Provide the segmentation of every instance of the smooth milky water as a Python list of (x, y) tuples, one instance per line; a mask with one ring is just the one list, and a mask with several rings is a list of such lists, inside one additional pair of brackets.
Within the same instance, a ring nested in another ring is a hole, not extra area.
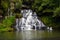
[(37, 17), (36, 12), (34, 12), (31, 10), (30, 9), (28, 10), (24, 9), (26, 10), (21, 10), (21, 12), (23, 16), (21, 19), (16, 19), (16, 28), (18, 31), (21, 30), (32, 30), (34, 28), (36, 31), (38, 26), (38, 29), (41, 29), (41, 27), (45, 27), (45, 26)]

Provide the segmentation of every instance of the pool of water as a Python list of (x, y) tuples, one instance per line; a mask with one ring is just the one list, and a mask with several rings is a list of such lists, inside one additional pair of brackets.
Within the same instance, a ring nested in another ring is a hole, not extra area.
[(36, 30), (38, 31), (32, 30), (30, 31), (24, 31), (16, 32), (18, 31), (14, 32), (1, 32), (0, 35), (0, 40), (60, 40), (60, 32), (58, 31), (48, 31), (38, 30), (40, 31)]

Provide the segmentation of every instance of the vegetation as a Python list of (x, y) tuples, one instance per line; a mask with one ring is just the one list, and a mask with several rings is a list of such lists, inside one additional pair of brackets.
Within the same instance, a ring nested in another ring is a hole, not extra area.
[(15, 17), (13, 16), (14, 17), (10, 17), (3, 20), (1, 24), (0, 22), (0, 31), (6, 31), (13, 30), (13, 28), (11, 27), (15, 21)]
[(37, 16), (40, 17), (40, 18), (45, 25), (47, 25), (47, 27), (50, 26), (48, 27), (53, 27), (55, 29), (56, 28), (60, 28), (60, 24), (59, 26), (60, 22), (59, 19), (60, 21), (60, 0), (35, 0), (32, 6), (32, 9), (37, 12)]
[[(14, 16), (18, 14), (16, 14), (18, 10), (21, 11), (18, 9), (20, 9), (22, 4), (21, 0), (0, 0), (0, 20), (2, 20), (2, 22), (0, 22), (0, 31), (8, 31), (13, 30), (12, 26), (15, 22), (15, 17), (17, 16)], [(20, 16), (20, 15), (19, 14), (19, 16)]]
[[(56, 28), (60, 28), (60, 0), (0, 0), (0, 19), (2, 19), (2, 22), (0, 24), (0, 30), (4, 30), (7, 29), (9, 30), (11, 28), (11, 26), (14, 22), (16, 16), (17, 18), (21, 18), (22, 16), (23, 15), (19, 14), (22, 7), (22, 4), (29, 6), (31, 9), (37, 13), (37, 15), (47, 27), (50, 26), (48, 27), (53, 27), (55, 29)], [(6, 17), (7, 15), (7, 19)], [(14, 15), (15, 17), (13, 17)], [(8, 28), (9, 28), (9, 29), (8, 29)]]

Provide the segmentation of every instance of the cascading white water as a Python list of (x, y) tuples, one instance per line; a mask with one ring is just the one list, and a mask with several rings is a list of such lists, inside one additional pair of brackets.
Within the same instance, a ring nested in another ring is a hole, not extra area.
[[(37, 12), (32, 12), (32, 10), (28, 9), (30, 10), (21, 10), (21, 12), (23, 16), (19, 21), (20, 22), (16, 24), (17, 30), (21, 30), (19, 29), (24, 30), (32, 30), (33, 26), (34, 27), (36, 31), (37, 27), (40, 29), (42, 29), (40, 28), (46, 26), (39, 20), (38, 19), (36, 13)], [(16, 21), (17, 23), (17, 20)], [(19, 24), (19, 25), (18, 26), (18, 24)]]

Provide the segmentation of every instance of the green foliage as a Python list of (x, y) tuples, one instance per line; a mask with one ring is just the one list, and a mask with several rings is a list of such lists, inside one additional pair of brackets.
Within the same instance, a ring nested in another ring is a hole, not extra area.
[(14, 22), (14, 17), (10, 17), (7, 19), (3, 20), (3, 24), (7, 27), (10, 27)]
[(48, 26), (49, 25), (50, 26), (54, 25), (51, 23), (53, 23), (53, 19), (51, 17), (45, 16), (44, 18), (43, 16), (41, 20)]
[(4, 17), (6, 15), (9, 7), (9, 0), (1, 0), (0, 3), (0, 9), (2, 13), (0, 14)]
[[(33, 8), (34, 9), (36, 10), (37, 9), (39, 13), (39, 11), (42, 11), (46, 9), (52, 9), (55, 4), (52, 2), (52, 0), (35, 0), (34, 4), (32, 5)], [(37, 8), (35, 9), (35, 8)], [(52, 7), (52, 8), (51, 7)]]
[(7, 31), (13, 29), (11, 27), (12, 25), (15, 21), (14, 22), (15, 18), (16, 17), (10, 17), (8, 18), (3, 20), (3, 21), (0, 25), (0, 30), (2, 30), (5, 31), (3, 30)]
[(60, 27), (59, 23), (60, 25), (60, 20), (59, 22), (60, 18), (59, 20), (60, 16), (60, 0), (35, 0), (32, 6), (32, 9), (36, 11), (39, 18), (40, 16), (41, 19), (44, 23), (45, 24), (48, 26), (52, 26), (53, 28), (56, 27), (56, 28)]
[(16, 2), (15, 7), (16, 8), (21, 8), (22, 4), (22, 1), (20, 0), (16, 0), (15, 4)]
[(59, 7), (55, 9), (53, 17), (60, 16), (60, 7)]
[[(59, 23), (60, 25), (60, 20), (59, 22), (60, 18), (59, 20), (60, 16), (60, 0), (35, 0), (32, 2), (31, 0), (1, 0), (0, 2), (2, 3), (0, 5), (2, 9), (0, 9), (0, 13), (3, 13), (3, 15), (7, 15), (5, 13), (9, 14), (7, 12), (9, 11), (6, 9), (10, 8), (10, 5), (11, 1), (15, 2), (14, 3), (14, 5), (15, 9), (19, 9), (19, 11), (22, 6), (23, 1), (24, 2), (31, 5), (28, 5), (32, 7), (30, 8), (34, 10), (37, 12), (37, 16), (41, 18), (41, 19), (44, 23), (45, 24), (48, 26), (56, 27), (60, 27)], [(14, 18), (13, 16), (11, 19), (11, 17), (7, 19), (4, 19), (2, 24), (0, 24), (0, 29), (7, 27), (10, 27), (12, 25)], [(16, 17), (21, 18), (22, 16), (22, 15), (17, 13), (16, 16)], [(10, 9), (10, 11), (11, 11), (11, 10)], [(14, 11), (14, 10), (13, 9), (13, 11)], [(58, 21), (58, 22), (57, 23), (57, 21)], [(2, 26), (2, 27), (1, 28), (1, 26)]]
[(1, 5), (2, 5), (3, 8), (7, 9), (9, 7), (9, 3), (6, 1), (2, 1)]
[[(9, 15), (9, 13), (13, 12), (15, 8), (16, 9), (20, 9), (22, 5), (22, 0), (1, 0), (0, 3), (0, 9), (1, 7), (0, 11), (1, 9), (3, 13), (1, 14), (4, 16)], [(13, 8), (12, 10), (10, 9)], [(11, 5), (11, 3), (12, 3), (12, 4)], [(9, 10), (8, 11), (8, 9), (9, 9)]]

